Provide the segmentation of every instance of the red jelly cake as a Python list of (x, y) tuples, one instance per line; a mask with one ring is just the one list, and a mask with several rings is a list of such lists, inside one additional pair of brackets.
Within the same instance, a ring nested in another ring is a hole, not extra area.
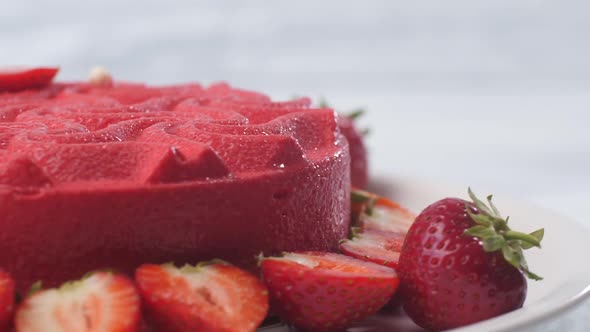
[(336, 248), (339, 240), (346, 237), (349, 229), (350, 157), (347, 140), (340, 133), (336, 112), (327, 108), (312, 108), (307, 98), (275, 103), (262, 94), (232, 88), (223, 83), (205, 87), (195, 84), (162, 87), (107, 82), (89, 83), (48, 83), (45, 87), (0, 92), (0, 266), (12, 273), (22, 290), (39, 279), (49, 286), (78, 277), (91, 270), (110, 267), (130, 274), (139, 264), (169, 262), (192, 263), (213, 258), (221, 258), (243, 266), (253, 266), (257, 254), (301, 250), (330, 250)]

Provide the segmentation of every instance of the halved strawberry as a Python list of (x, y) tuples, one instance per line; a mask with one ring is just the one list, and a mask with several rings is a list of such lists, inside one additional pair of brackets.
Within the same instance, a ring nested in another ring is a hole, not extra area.
[(51, 67), (40, 67), (38, 68), (32, 68), (4, 69), (0, 68), (0, 92), (11, 92), (29, 89), (41, 88), (50, 84), (53, 79), (59, 70), (59, 68)]
[(351, 194), (351, 210), (353, 222), (353, 226), (365, 229), (370, 229), (384, 231), (405, 233), (409, 229), (415, 218), (415, 214), (399, 204), (379, 195), (352, 187)]
[(264, 257), (260, 262), (263, 279), (268, 287), (271, 296), (273, 307), (285, 321), (305, 330), (318, 331), (338, 330), (349, 326), (354, 322), (365, 318), (375, 313), (389, 301), (399, 284), (398, 276), (393, 269), (334, 253), (316, 252), (301, 252), (299, 253), (287, 253), (280, 257)]
[(0, 332), (7, 331), (10, 325), (12, 318), (15, 295), (15, 285), (14, 281), (10, 275), (4, 271), (0, 270)]
[(253, 275), (230, 264), (220, 261), (212, 261), (192, 266), (188, 265), (178, 268), (171, 264), (159, 265), (146, 264), (139, 267), (136, 272), (135, 278), (147, 312), (149, 317), (159, 332), (172, 331), (176, 332), (189, 331), (255, 331), (265, 317), (268, 311), (268, 291), (261, 281)]
[(353, 186), (351, 190), (351, 226), (355, 227), (359, 226), (361, 217), (365, 216), (367, 211), (370, 212), (372, 208), (375, 204), (379, 197), (378, 195), (365, 191)]
[(15, 332), (44, 332), (48, 331), (63, 332), (130, 332), (137, 331), (140, 315), (140, 299), (132, 282), (124, 276), (107, 272), (98, 272), (78, 281), (68, 282), (57, 288), (38, 291), (27, 298), (19, 305), (15, 317)]
[(393, 268), (397, 267), (401, 250), (405, 236), (405, 234), (399, 233), (369, 230), (356, 233), (349, 239), (343, 240), (340, 245), (340, 249), (343, 254), (359, 259), (372, 262)]
[(402, 245), (406, 234), (415, 219), (415, 215), (395, 202), (368, 192), (353, 189), (351, 194), (355, 208), (356, 217), (351, 239), (343, 240), (340, 245), (341, 252), (352, 257), (365, 260), (395, 268), (398, 263)]
[(407, 232), (414, 221), (416, 215), (404, 207), (395, 202), (383, 197), (379, 197), (370, 211), (365, 211), (365, 215), (361, 219), (361, 226), (363, 230), (375, 230), (387, 232), (402, 233), (407, 233)]

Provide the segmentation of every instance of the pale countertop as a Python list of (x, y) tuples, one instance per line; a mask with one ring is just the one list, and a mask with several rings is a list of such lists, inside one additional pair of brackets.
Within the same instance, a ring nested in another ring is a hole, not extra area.
[[(499, 0), (474, 2), (466, 0), (408, 2), (383, 0), (375, 1), (185, 1), (105, 0), (91, 4), (70, 0), (38, 1), (22, 0), (0, 2), (0, 65), (30, 64), (57, 64), (62, 66), (61, 79), (84, 79), (92, 66), (99, 64), (108, 68), (116, 78), (159, 83), (226, 80), (238, 86), (265, 91), (277, 97), (286, 98), (296, 95), (323, 96), (340, 109), (366, 106), (369, 111), (361, 123), (372, 128), (368, 141), (373, 174), (393, 173), (420, 176), (434, 181), (473, 186), (479, 192), (511, 195), (568, 215), (590, 226), (586, 211), (590, 195), (590, 50), (590, 1)], [(590, 302), (544, 325), (542, 331), (590, 331)]]

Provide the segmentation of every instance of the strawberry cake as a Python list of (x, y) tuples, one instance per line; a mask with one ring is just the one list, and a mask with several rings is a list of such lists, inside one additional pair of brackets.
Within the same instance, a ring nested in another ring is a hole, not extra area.
[(337, 113), (327, 108), (313, 108), (307, 98), (275, 103), (265, 95), (233, 88), (223, 83), (206, 87), (196, 84), (158, 87), (101, 80), (88, 83), (50, 83), (30, 89), (0, 90), (0, 265), (15, 276), (21, 291), (39, 279), (49, 286), (76, 278), (90, 270), (110, 268), (130, 274), (141, 263), (193, 263), (214, 258), (221, 258), (245, 267), (254, 267), (256, 254), (300, 250), (333, 250), (348, 233), (350, 206), (350, 157), (348, 143), (340, 131)]

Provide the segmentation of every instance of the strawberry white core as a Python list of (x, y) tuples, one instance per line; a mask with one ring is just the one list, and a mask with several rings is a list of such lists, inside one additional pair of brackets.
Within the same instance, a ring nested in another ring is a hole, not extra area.
[(289, 253), (284, 256), (284, 258), (285, 258), (310, 268), (314, 268), (318, 266), (319, 262), (316, 260), (312, 259), (308, 256), (294, 253)]
[[(20, 332), (35, 332), (39, 331), (50, 332), (76, 331), (83, 332), (87, 331), (98, 332), (112, 332), (114, 325), (121, 326), (130, 326), (134, 324), (134, 314), (126, 311), (130, 308), (139, 308), (139, 299), (132, 287), (120, 288), (114, 291), (110, 288), (113, 276), (107, 276), (103, 275), (94, 275), (83, 280), (70, 283), (56, 289), (43, 290), (33, 295), (25, 301), (24, 306), (16, 315), (16, 325)], [(127, 315), (120, 315), (124, 311)]]
[(366, 217), (365, 224), (370, 225), (370, 228), (387, 231), (406, 234), (415, 219), (409, 218), (407, 211), (389, 208), (390, 207), (375, 206), (373, 209), (372, 214)]

